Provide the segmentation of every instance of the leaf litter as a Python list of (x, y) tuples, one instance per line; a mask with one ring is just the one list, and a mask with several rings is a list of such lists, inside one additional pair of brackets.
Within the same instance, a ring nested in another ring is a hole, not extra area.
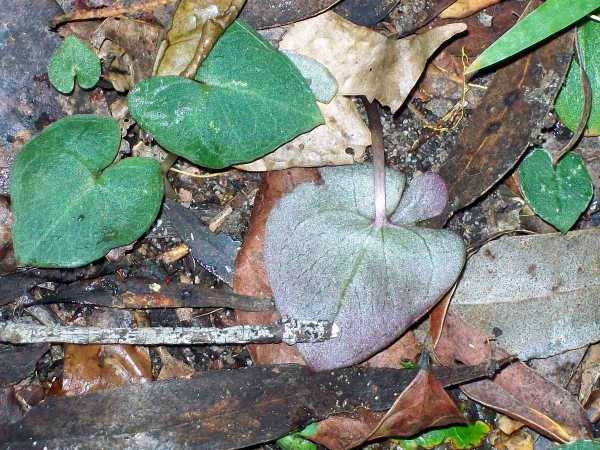
[[(291, 266), (275, 265), (276, 276), (269, 282), (262, 255), (264, 242), (268, 248), (278, 249), (269, 241), (267, 218), (287, 202), (284, 200), (304, 191), (315, 193), (306, 199), (306, 211), (314, 210), (322, 193), (330, 189), (332, 177), (322, 176), (314, 169), (288, 169), (290, 167), (353, 165), (344, 170), (355, 174), (364, 169), (366, 178), (371, 166), (361, 164), (370, 157), (367, 148), (373, 141), (352, 95), (379, 98), (397, 113), (391, 115), (384, 110), (386, 144), (389, 152), (388, 184), (397, 178), (394, 169), (405, 171), (408, 188), (402, 197), (398, 214), (391, 215), (393, 222), (414, 223), (441, 211), (441, 206), (416, 187), (438, 170), (449, 187), (451, 205), (440, 220), (428, 222), (436, 228), (452, 213), (451, 228), (473, 244), (473, 232), (466, 218), (474, 214), (475, 224), (483, 211), (488, 222), (485, 232), (515, 230), (527, 223), (512, 205), (524, 204), (518, 187), (510, 194), (502, 183), (505, 173), (513, 173), (520, 156), (530, 144), (542, 147), (539, 129), (554, 127), (548, 113), (569, 66), (571, 47), (567, 33), (526, 54), (507, 67), (490, 70), (490, 75), (470, 82), (478, 88), (461, 82), (461, 61), (453, 69), (455, 74), (437, 70), (437, 82), (427, 69), (429, 55), (452, 34), (464, 28), (462, 23), (448, 28), (447, 38), (442, 38), (444, 28), (420, 29), (417, 35), (400, 40), (394, 39), (435, 18), (447, 5), (440, 1), (439, 10), (413, 2), (369, 2), (373, 11), (391, 12), (385, 22), (371, 18), (361, 10), (365, 6), (343, 0), (336, 7), (332, 2), (302, 1), (293, 11), (275, 0), (248, 1), (259, 13), (253, 17), (278, 25), (294, 23), (274, 33), (284, 34), (280, 44), (283, 50), (293, 30), (318, 22), (343, 24), (354, 40), (376, 43), (353, 53), (353, 49), (329, 55), (315, 51), (311, 37), (324, 35), (331, 43), (326, 49), (341, 49), (344, 35), (334, 27), (313, 27), (303, 42), (295, 43), (294, 52), (311, 57), (335, 76), (338, 92), (329, 103), (315, 103), (325, 123), (286, 142), (274, 152), (254, 160), (239, 162), (242, 169), (266, 172), (262, 175), (227, 170), (224, 174), (212, 174), (183, 161), (177, 162), (177, 171), (168, 171), (168, 178), (191, 212), (205, 224), (194, 220), (192, 227), (200, 229), (218, 217), (222, 229), (244, 243), (236, 258), (236, 246), (224, 236), (217, 247), (209, 231), (195, 235), (194, 230), (177, 231), (162, 225), (162, 216), (152, 231), (127, 250), (122, 250), (115, 276), (120, 286), (132, 286), (134, 281), (156, 277), (157, 282), (148, 284), (153, 301), (194, 305), (179, 295), (185, 295), (185, 283), (205, 284), (209, 289), (226, 290), (211, 272), (211, 267), (234, 267), (233, 278), (221, 277), (225, 284), (232, 283), (237, 293), (262, 297), (251, 303), (282, 300), (277, 287), (289, 275), (284, 271)], [(284, 344), (254, 344), (247, 349), (231, 346), (227, 350), (215, 347), (216, 359), (209, 361), (212, 347), (152, 348), (140, 359), (141, 346), (97, 352), (94, 346), (55, 346), (41, 358), (35, 352), (26, 358), (20, 387), (9, 386), (5, 398), (10, 421), (22, 420), (11, 399), (16, 394), (21, 405), (37, 403), (43, 397), (23, 393), (31, 381), (51, 383), (55, 391), (60, 384), (81, 376), (82, 385), (97, 383), (86, 379), (77, 369), (93, 371), (101, 367), (97, 385), (107, 388), (106, 392), (73, 396), (73, 403), (65, 408), (72, 411), (83, 408), (81, 417), (90, 417), (79, 430), (93, 430), (96, 426), (116, 426), (121, 437), (128, 432), (122, 418), (144, 412), (143, 404), (160, 404), (161, 397), (174, 400), (167, 403), (184, 407), (180, 421), (173, 410), (158, 412), (164, 425), (152, 435), (137, 436), (142, 448), (161, 442), (213, 442), (214, 448), (234, 448), (274, 440), (295, 429), (297, 438), (313, 439), (331, 448), (345, 448), (373, 438), (401, 435), (414, 422), (413, 434), (433, 424), (442, 425), (443, 408), (438, 405), (448, 396), (438, 383), (427, 375), (426, 363), (422, 372), (422, 388), (398, 389), (385, 405), (361, 400), (350, 408), (346, 402), (364, 389), (339, 384), (343, 396), (336, 399), (347, 413), (330, 415), (341, 411), (337, 409), (299, 414), (305, 405), (313, 405), (316, 392), (322, 401), (331, 386), (328, 371), (316, 373), (323, 377), (324, 385), (310, 371), (309, 384), (302, 388), (298, 378), (284, 378), (296, 369), (294, 365), (240, 372), (239, 366), (294, 363), (304, 365), (304, 358), (295, 348)], [(438, 363), (453, 365), (456, 360), (468, 365), (450, 369), (457, 375), (462, 369), (474, 374), (472, 364), (488, 365), (506, 355), (498, 345), (524, 359), (542, 358), (577, 347), (580, 360), (587, 345), (598, 339), (590, 330), (596, 308), (592, 294), (580, 316), (564, 311), (568, 303), (557, 299), (571, 295), (578, 298), (593, 291), (593, 281), (579, 286), (589, 271), (577, 272), (571, 260), (563, 262), (556, 254), (581, 255), (583, 265), (593, 274), (595, 263), (584, 251), (595, 243), (593, 231), (574, 231), (564, 236), (553, 234), (503, 238), (488, 244), (468, 259), (464, 274), (458, 282), (448, 315), (444, 303), (432, 313), (433, 349), (420, 332), (396, 330), (390, 341), (376, 339), (369, 353), (372, 356), (362, 365), (342, 370), (370, 370), (375, 367), (392, 367), (395, 371), (414, 363), (422, 349), (432, 349)], [(492, 380), (472, 381), (465, 376), (458, 383), (466, 394), (482, 404), (525, 422), (530, 427), (559, 442), (591, 437), (589, 420), (597, 420), (598, 381), (593, 346), (577, 374), (573, 375), (578, 359), (562, 359), (572, 361), (566, 375), (555, 376), (538, 363), (555, 358), (537, 359), (528, 366), (514, 361)], [(109, 18), (105, 22), (87, 23), (85, 33), (77, 35), (96, 49), (103, 62), (100, 100), (118, 111), (118, 95), (107, 88), (106, 82), (124, 93), (151, 75), (162, 30), (169, 30), (169, 11), (175, 10), (169, 2), (148, 2), (144, 5), (134, 0), (117, 3), (110, 0), (100, 2), (63, 3), (71, 7), (71, 19)], [(110, 285), (103, 285), (109, 278), (96, 278), (99, 272), (89, 271), (90, 282), (78, 283), (79, 272), (70, 279), (47, 271), (23, 276), (28, 288), (12, 290), (6, 307), (0, 310), (0, 322), (15, 319), (9, 314), (12, 300), (22, 296), (26, 313), (50, 323), (81, 325), (96, 308), (94, 302), (54, 305), (48, 310), (53, 293), (68, 291), (72, 298), (81, 298), (86, 285), (90, 288), (86, 296), (111, 295)], [(228, 326), (236, 323), (271, 323), (280, 319), (279, 313), (273, 310), (235, 311), (235, 319), (230, 309), (178, 307), (175, 309), (150, 309), (145, 314), (135, 313), (139, 321), (146, 314), (154, 326)], [(35, 405), (21, 422), (40, 441), (67, 448), (82, 439), (75, 433), (65, 438), (60, 403), (52, 402), (46, 412)], [(453, 95), (461, 118), (445, 128), (442, 108), (426, 108), (411, 91), (423, 75), (424, 78), (419, 86), (427, 86), (435, 101), (444, 100), (445, 91), (434, 86), (440, 80), (457, 84)], [(126, 108), (118, 114), (123, 140), (116, 158), (127, 160), (134, 143), (150, 148), (153, 136), (143, 129), (144, 124), (132, 124)], [(494, 29), (488, 34), (462, 36), (460, 41), (475, 48), (485, 48), (498, 33), (507, 30), (507, 21), (496, 22), (496, 11), (511, 9), (501, 3), (467, 19), (469, 30), (474, 22), (493, 17)], [(198, 415), (197, 406), (183, 403), (195, 397), (198, 379), (204, 379), (220, 403), (216, 407), (230, 419), (216, 420)], [(510, 278), (516, 292), (531, 292), (531, 302), (542, 302), (535, 294), (536, 286), (546, 290), (559, 312), (543, 308), (533, 315), (530, 308), (521, 307), (530, 300), (498, 301), (505, 293), (506, 280)], [(283, 376), (286, 390), (275, 386), (272, 398), (221, 395), (232, 391), (231, 386), (245, 386), (249, 393), (256, 392), (247, 386), (255, 385), (260, 392), (264, 380), (267, 384)], [(188, 28), (186, 32), (196, 32), (196, 43), (187, 50), (188, 76), (195, 71), (194, 65), (212, 52), (208, 52), (219, 31), (204, 45), (197, 45), (198, 33), (202, 34), (202, 26)], [(498, 448), (533, 445), (528, 430), (516, 432), (502, 440), (495, 429), (489, 439)], [(388, 48), (383, 53), (391, 56), (403, 41), (412, 42), (401, 61), (405, 68), (396, 64), (371, 64), (377, 55), (371, 48)], [(123, 396), (107, 402), (111, 415), (85, 413), (86, 402), (101, 403), (112, 397), (116, 385), (125, 384)], [(531, 242), (526, 251), (497, 252), (498, 258), (493, 261), (485, 260), (487, 249), (497, 255), (496, 246), (515, 241)], [(293, 229), (281, 233), (281, 240), (299, 246), (291, 258), (306, 251), (306, 244), (314, 241), (317, 245), (328, 233), (303, 241), (291, 238)], [(492, 199), (512, 194), (513, 203), (505, 203), (516, 214), (517, 222), (503, 223), (504, 212), (493, 209), (503, 205)], [(59, 100), (72, 113), (92, 99), (89, 94), (81, 98), (77, 87), (73, 95)], [(130, 384), (141, 378), (153, 393), (121, 414), (113, 414), (147, 388)], [(262, 409), (285, 390), (295, 394), (284, 401), (294, 412)], [(322, 12), (333, 6), (344, 17), (363, 23), (377, 24), (377, 33)], [(449, 424), (484, 418), (456, 406)], [(594, 200), (573, 227), (594, 226)], [(464, 301), (479, 292), (481, 298), (486, 298), (486, 285), (499, 290), (491, 303)], [(176, 258), (166, 257), (177, 249), (182, 239), (190, 244), (197, 240), (193, 254), (181, 253)], [(98, 436), (98, 445), (120, 448), (112, 437), (89, 431), (88, 435)], [(478, 96), (461, 97), (465, 90), (486, 93), (479, 108), (470, 102)], [(455, 16), (478, 10), (482, 2), (455, 2), (467, 9)], [(354, 74), (363, 74), (356, 90), (342, 90)], [(372, 320), (363, 329), (380, 329), (391, 316)], [(188, 427), (190, 414), (196, 415), (194, 421), (208, 426), (198, 428), (192, 438)], [(478, 177), (469, 172), (472, 167), (491, 167), (492, 174)], [(360, 190), (366, 206), (373, 204), (373, 187)], [(183, 377), (179, 385), (169, 384), (164, 388), (155, 379)], [(0, 435), (15, 441), (10, 427), (0, 420)], [(406, 60), (406, 54), (424, 42), (432, 46)], [(120, 292), (107, 305), (133, 294), (139, 300), (147, 294)], [(369, 310), (381, 310), (367, 302), (358, 305), (358, 315)], [(75, 347), (79, 347), (84, 363), (71, 364)], [(549, 329), (564, 333), (566, 339), (548, 340)], [(231, 377), (233, 384), (221, 390), (218, 380)], [(356, 186), (362, 177), (349, 178), (341, 186)], [(47, 426), (51, 417), (50, 430), (34, 431), (39, 420)], [(236, 370), (210, 375), (211, 370), (230, 366)], [(458, 161), (470, 161), (467, 168), (447, 161), (458, 156)], [(377, 379), (375, 371), (359, 379), (372, 383)], [(457, 426), (443, 426), (439, 431), (451, 435)], [(342, 168), (321, 169), (321, 173), (343, 173)], [(581, 395), (579, 403), (560, 384)], [(490, 304), (499, 309), (493, 314), (482, 313)], [(344, 188), (333, 198), (344, 204)], [(329, 237), (334, 244), (347, 230)], [(555, 381), (547, 380), (530, 367), (535, 367)], [(472, 153), (476, 143), (486, 156)], [(485, 127), (502, 117), (498, 128)], [(388, 202), (398, 193), (387, 189)], [(202, 289), (189, 289), (194, 295), (204, 295)], [(5, 346), (8, 357), (14, 352), (13, 346)], [(366, 67), (374, 68), (372, 77), (364, 72)], [(288, 213), (281, 217), (293, 222), (294, 216)], [(527, 272), (534, 263), (538, 271), (534, 274)], [(479, 376), (490, 376), (494, 371), (478, 372)], [(264, 180), (253, 202), (260, 178)], [(479, 263), (495, 273), (476, 268)], [(475, 438), (465, 449), (478, 445)], [(431, 204), (431, 211), (424, 212), (422, 207)], [(568, 318), (579, 318), (576, 327)], [(31, 372), (32, 363), (37, 362), (37, 371)], [(588, 150), (584, 163), (594, 154)], [(2, 279), (14, 284), (16, 277)], [(34, 129), (23, 142), (42, 128)], [(348, 57), (354, 57), (355, 64), (348, 64)], [(531, 276), (542, 283), (539, 285), (531, 282)], [(442, 373), (434, 366), (429, 373)], [(47, 314), (58, 314), (50, 322)], [(485, 140), (489, 134), (500, 139)], [(344, 380), (352, 379), (345, 371)], [(397, 83), (407, 83), (401, 90)], [(517, 274), (527, 273), (523, 280)]]

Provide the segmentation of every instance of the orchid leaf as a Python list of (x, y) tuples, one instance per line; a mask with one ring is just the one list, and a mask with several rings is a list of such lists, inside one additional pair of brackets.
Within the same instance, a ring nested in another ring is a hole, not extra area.
[(128, 101), (131, 114), (143, 129), (151, 133), (162, 147), (197, 164), (214, 169), (252, 161), (269, 153), (298, 135), (324, 123), (314, 97), (303, 77), (287, 57), (272, 47), (258, 34), (242, 21), (236, 21), (224, 33), (200, 67), (196, 75), (196, 81), (176, 76), (154, 77), (139, 83), (129, 95)]
[(574, 153), (568, 153), (553, 167), (551, 156), (545, 149), (535, 149), (524, 159), (519, 168), (519, 176), (522, 192), (525, 199), (536, 214), (562, 232), (566, 232), (572, 227), (591, 201), (593, 194), (593, 186), (591, 178), (581, 157)]
[(87, 47), (84, 43), (74, 36), (68, 36), (57, 50), (52, 55), (48, 68), (48, 76), (51, 83), (58, 91), (65, 94), (73, 92), (75, 79), (81, 88), (88, 89), (94, 87), (99, 80), (101, 72), (101, 66), (100, 61), (94, 51)]
[[(456, 280), (464, 264), (465, 254), (464, 244), (458, 236), (446, 230), (433, 230), (420, 227), (408, 219), (424, 220), (439, 212), (437, 207), (432, 209), (426, 203), (416, 212), (402, 213), (396, 206), (412, 208), (413, 202), (401, 203), (405, 177), (396, 171), (388, 170), (386, 177), (386, 193), (387, 215), (392, 218), (392, 222), (381, 228), (373, 227), (372, 220), (374, 216), (372, 165), (320, 169), (324, 185), (303, 184), (283, 198), (268, 217), (265, 245), (265, 263), (277, 307), (281, 314), (300, 319), (320, 319), (332, 321), (340, 328), (339, 337), (322, 343), (297, 345), (312, 369), (321, 370), (352, 365), (365, 359), (393, 342), (413, 323), (430, 309)], [(413, 192), (410, 196), (438, 203), (437, 195), (446, 195), (439, 189), (440, 177), (428, 174), (425, 181), (412, 180), (421, 192)], [(395, 215), (404, 219), (401, 224), (393, 222)]]
[(100, 258), (112, 249), (133, 242), (148, 229), (158, 214), (163, 194), (163, 186), (159, 164), (156, 160), (141, 158), (127, 158), (113, 165), (121, 139), (120, 127), (112, 118), (89, 115), (75, 115), (57, 121), (27, 143), (18, 154), (12, 169), (11, 196), (14, 217), (13, 238), (16, 257), (21, 263), (41, 267), (78, 267)]

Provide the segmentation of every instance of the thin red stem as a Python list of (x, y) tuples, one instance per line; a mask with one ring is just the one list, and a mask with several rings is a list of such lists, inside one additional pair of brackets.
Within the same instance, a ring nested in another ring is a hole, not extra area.
[(380, 118), (380, 109), (377, 101), (369, 102), (365, 99), (363, 99), (368, 116), (372, 139), (372, 147), (371, 145), (374, 172), (374, 192), (375, 214), (373, 225), (377, 228), (381, 228), (387, 221), (385, 206), (386, 201), (385, 182), (385, 159), (383, 135), (383, 129)]

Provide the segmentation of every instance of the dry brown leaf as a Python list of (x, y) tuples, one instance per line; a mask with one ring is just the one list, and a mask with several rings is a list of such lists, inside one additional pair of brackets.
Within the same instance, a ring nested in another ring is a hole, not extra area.
[(295, 167), (313, 167), (350, 164), (362, 160), (366, 147), (371, 144), (370, 132), (361, 117), (351, 99), (338, 95), (329, 104), (317, 103), (325, 120), (325, 124), (319, 126), (307, 133), (303, 134), (264, 157), (251, 163), (235, 166), (240, 169), (250, 171), (260, 171), (277, 170)]
[(458, 0), (446, 9), (440, 14), (440, 18), (447, 19), (459, 19), (467, 17), (485, 8), (500, 2), (501, 0)]
[(140, 347), (125, 345), (80, 345), (66, 344), (64, 348), (64, 366), (62, 388), (61, 394), (75, 396), (132, 383), (147, 382), (152, 380), (151, 365), (148, 349), (144, 347)]
[(337, 415), (320, 422), (316, 425), (315, 434), (310, 435), (309, 439), (333, 450), (341, 450), (354, 448), (365, 442), (391, 436), (411, 436), (427, 428), (467, 422), (464, 417), (438, 380), (433, 376), (429, 370), (421, 370), (396, 400), (392, 406), (385, 414), (361, 408), (351, 414)]
[[(299, 184), (307, 182), (317, 182), (321, 179), (317, 169), (297, 169), (267, 172), (262, 177), (262, 182), (254, 203), (248, 231), (236, 259), (233, 286), (234, 291), (239, 294), (270, 298), (272, 294), (263, 260), (263, 243), (267, 218), (271, 210), (281, 197), (292, 190)], [(285, 344), (263, 344), (247, 346), (255, 365), (292, 363), (305, 364), (296, 348)], [(270, 323), (280, 318), (276, 311), (266, 312), (245, 312), (237, 310), (236, 315), (236, 323), (241, 324), (261, 324)]]
[(162, 380), (176, 378), (190, 378), (195, 374), (195, 370), (184, 362), (172, 356), (164, 346), (157, 346), (156, 350), (160, 357), (161, 361), (161, 369), (157, 379)]
[(510, 417), (501, 414), (497, 419), (496, 424), (497, 428), (503, 433), (507, 435), (510, 435), (522, 428), (524, 425), (523, 423), (512, 419)]
[(92, 33), (90, 40), (93, 46), (97, 49), (104, 62), (104, 77), (113, 83), (115, 89), (121, 92), (132, 88), (134, 84), (151, 76), (154, 63), (163, 31), (161, 27), (142, 21), (123, 18), (108, 18)]
[[(565, 442), (573, 440), (590, 438), (591, 434), (591, 426), (581, 406), (567, 391), (545, 379), (521, 362), (516, 362), (506, 366), (493, 380), (483, 380), (462, 385), (461, 390), (474, 400), (518, 420), (554, 440)], [(436, 359), (445, 365), (451, 366), (458, 362), (469, 365), (474, 365), (489, 360), (493, 353), (496, 359), (508, 356), (505, 351), (491, 344), (492, 338), (454, 314), (446, 313), (450, 297), (448, 296), (431, 313), (431, 333)]]
[(533, 450), (534, 446), (534, 441), (531, 434), (523, 430), (509, 436), (497, 430), (496, 430), (490, 435), (489, 440), (493, 447), (499, 450)]
[(371, 29), (355, 25), (332, 12), (326, 12), (316, 17), (291, 25), (280, 43), (280, 49), (291, 50), (317, 60), (328, 68), (338, 81), (338, 95), (365, 95), (370, 102), (375, 98), (395, 112), (402, 104), (416, 83), (425, 67), (428, 59), (439, 46), (453, 36), (465, 30), (467, 26), (459, 23), (442, 26), (418, 35), (410, 36), (399, 40), (389, 39)]
[(402, 368), (404, 363), (408, 361), (415, 363), (421, 353), (421, 348), (413, 331), (408, 331), (399, 339), (387, 348), (373, 356), (362, 364), (368, 367), (377, 367)]
[(211, 50), (214, 44), (230, 23), (234, 22), (246, 0), (181, 0), (174, 14), (171, 27), (167, 34), (165, 51), (160, 55), (156, 75), (178, 75), (189, 78), (194, 78), (198, 67)]
[(579, 399), (582, 404), (587, 405), (593, 391), (598, 388), (598, 384), (600, 380), (600, 344), (594, 344), (589, 347), (582, 363), (581, 386), (579, 395)]

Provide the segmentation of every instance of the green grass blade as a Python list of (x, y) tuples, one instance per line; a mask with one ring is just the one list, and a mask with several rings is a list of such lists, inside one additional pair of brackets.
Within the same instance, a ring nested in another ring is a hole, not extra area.
[(516, 24), (489, 47), (466, 69), (465, 73), (470, 74), (504, 60), (536, 44), (568, 27), (600, 7), (600, 0), (547, 0), (537, 8)]

